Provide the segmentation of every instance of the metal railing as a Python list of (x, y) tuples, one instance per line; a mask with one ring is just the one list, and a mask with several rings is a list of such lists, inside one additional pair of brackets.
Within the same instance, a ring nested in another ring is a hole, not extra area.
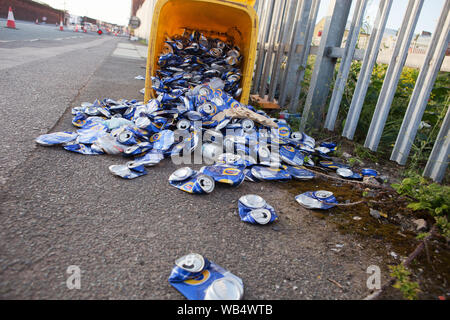
[[(304, 130), (306, 126), (323, 127), (333, 132), (350, 69), (353, 60), (362, 60), (362, 64), (343, 131), (341, 136), (353, 140), (372, 74), (380, 48), (393, 0), (380, 0), (374, 24), (364, 50), (356, 48), (369, 0), (330, 0), (319, 45), (313, 49), (311, 45), (321, 0), (258, 0), (256, 6), (260, 21), (260, 27), (257, 57), (253, 82), (252, 93), (275, 102), (292, 113), (298, 111), (300, 94), (309, 55), (315, 54), (316, 58), (305, 103), (301, 117), (300, 130)], [(377, 150), (408, 53), (424, 53), (425, 57), (400, 129), (391, 156), (392, 161), (405, 165), (408, 158), (438, 73), (444, 60), (450, 37), (450, 0), (445, 0), (436, 28), (426, 51), (411, 48), (415, 28), (425, 0), (409, 0), (392, 54), (367, 135), (364, 146), (373, 151)], [(450, 107), (444, 120), (423, 174), (437, 181), (442, 181), (447, 170), (450, 144)], [(354, 5), (353, 14), (344, 43), (345, 47), (341, 47), (352, 5)], [(341, 60), (336, 78), (334, 74), (338, 57)], [(328, 105), (328, 98), (331, 91), (331, 99)], [(326, 118), (321, 118), (327, 109)]]

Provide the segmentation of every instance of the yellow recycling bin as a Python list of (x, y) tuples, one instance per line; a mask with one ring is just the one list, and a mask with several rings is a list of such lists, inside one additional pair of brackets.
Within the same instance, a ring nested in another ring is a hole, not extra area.
[(152, 88), (151, 76), (155, 76), (158, 68), (158, 59), (164, 45), (167, 36), (171, 36), (182, 33), (184, 29), (197, 30), (205, 34), (225, 40), (227, 35), (233, 37), (235, 45), (239, 46), (243, 57), (240, 68), (242, 72), (241, 84), (242, 92), (239, 101), (243, 104), (248, 104), (256, 53), (258, 29), (258, 20), (257, 15), (253, 7), (255, 0), (160, 0), (155, 4), (149, 41), (145, 88), (145, 101), (155, 97), (155, 92)]

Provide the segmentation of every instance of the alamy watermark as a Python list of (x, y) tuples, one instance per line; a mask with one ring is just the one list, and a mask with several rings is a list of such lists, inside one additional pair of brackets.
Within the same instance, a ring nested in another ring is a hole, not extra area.
[(67, 268), (66, 273), (70, 275), (69, 276), (66, 281), (67, 288), (70, 290), (77, 289), (81, 289), (81, 269), (78, 267), (80, 266), (72, 265)]
[(368, 289), (371, 290), (380, 290), (381, 288), (381, 272), (380, 267), (375, 265), (372, 265), (367, 268), (366, 273), (371, 275), (367, 278), (366, 284)]

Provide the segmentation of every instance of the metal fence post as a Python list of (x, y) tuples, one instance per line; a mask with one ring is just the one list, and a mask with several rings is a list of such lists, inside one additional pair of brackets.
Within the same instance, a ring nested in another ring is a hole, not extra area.
[(294, 61), (296, 53), (296, 48), (299, 43), (301, 34), (302, 25), (305, 21), (303, 19), (303, 14), (306, 3), (306, 1), (302, 0), (298, 0), (295, 14), (294, 19), (295, 23), (292, 29), (291, 34), (290, 40), (289, 44), (290, 44), (287, 57), (287, 65), (284, 72), (281, 83), (280, 90), (279, 104), (282, 106), (285, 104), (288, 88), (288, 77), (291, 72), (291, 68), (295, 65), (293, 61)]
[(429, 98), (444, 58), (450, 39), (450, 7), (450, 0), (446, 0), (436, 28), (430, 43), (426, 57), (413, 91), (409, 104), (390, 159), (402, 165), (406, 163), (408, 157), (424, 112), (428, 103)]
[(272, 21), (271, 26), (269, 32), (268, 46), (264, 63), (262, 77), (260, 82), (259, 95), (262, 98), (264, 98), (266, 91), (266, 86), (268, 79), (270, 69), (272, 66), (272, 61), (274, 49), (275, 42), (280, 30), (280, 24), (282, 16), (284, 3), (283, 1), (275, 1)]
[(434, 146), (427, 163), (423, 175), (426, 177), (432, 178), (434, 181), (441, 182), (445, 175), (449, 160), (448, 161), (450, 150), (450, 108), (448, 108), (445, 118), (437, 138)]
[(315, 25), (316, 16), (312, 17), (311, 12), (312, 8), (320, 2), (319, 0), (312, 1), (310, 0), (303, 0), (298, 17), (298, 23), (296, 24), (290, 45), (290, 49), (286, 67), (280, 92), (280, 105), (284, 107), (286, 104), (286, 99), (291, 101), (296, 100), (294, 92), (296, 88), (295, 83), (297, 77), (297, 73), (303, 61), (303, 57), (308, 55), (310, 48), (310, 43), (308, 31), (310, 25)]
[(310, 112), (312, 111), (313, 115), (313, 123), (315, 127), (319, 127), (322, 117), (324, 113), (325, 105), (331, 85), (335, 66), (337, 59), (328, 57), (327, 54), (330, 47), (340, 47), (344, 33), (347, 20), (351, 5), (352, 0), (331, 0), (330, 3), (323, 33), (318, 52), (309, 90), (301, 120), (300, 128), (301, 132), (305, 129)]
[(279, 82), (279, 78), (281, 63), (281, 59), (285, 52), (286, 43), (288, 39), (287, 35), (288, 33), (287, 31), (292, 24), (295, 14), (296, 0), (288, 0), (285, 5), (284, 16), (283, 16), (279, 39), (275, 57), (275, 61), (273, 65), (272, 72), (270, 78), (270, 84), (268, 98), (269, 101), (273, 101), (275, 97), (277, 86)]
[(397, 87), (400, 76), (405, 63), (410, 45), (424, 0), (410, 0), (407, 8), (401, 28), (399, 31), (397, 41), (383, 84), (371, 123), (369, 129), (364, 146), (374, 151), (377, 150), (389, 112)]
[(335, 84), (331, 100), (327, 114), (324, 127), (331, 131), (334, 131), (335, 124), (345, 87), (355, 51), (358, 38), (363, 21), (364, 15), (368, 0), (357, 0), (357, 1), (350, 28), (348, 35), (343, 58), (342, 58), (339, 70)]
[(289, 108), (289, 112), (293, 113), (297, 111), (299, 102), (298, 100), (302, 87), (302, 82), (304, 79), (305, 71), (307, 66), (307, 62), (310, 52), (312, 39), (317, 18), (318, 11), (320, 4), (320, 0), (317, 0), (313, 2), (312, 6), (309, 10), (308, 22), (305, 34), (305, 42), (299, 57), (300, 65), (296, 68), (296, 72), (294, 86), (294, 92), (290, 100)]
[(343, 136), (351, 140), (353, 139), (366, 95), (374, 66), (376, 62), (388, 17), (392, 6), (393, 0), (381, 0), (375, 22), (364, 57), (362, 66), (359, 74), (358, 79), (346, 120), (342, 135)]
[(259, 84), (264, 64), (265, 46), (268, 28), (271, 23), (271, 19), (270, 21), (274, 0), (265, 0), (262, 5), (261, 14), (260, 20), (261, 20), (260, 28), (259, 33), (260, 31), (257, 47), (257, 57), (255, 70), (254, 74), (253, 81), (252, 93), (258, 93)]

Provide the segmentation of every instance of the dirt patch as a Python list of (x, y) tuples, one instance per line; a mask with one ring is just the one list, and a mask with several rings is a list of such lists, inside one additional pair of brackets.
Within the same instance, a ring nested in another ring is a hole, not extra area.
[[(425, 212), (415, 212), (406, 208), (407, 204), (406, 199), (399, 198), (395, 191), (381, 190), (369, 190), (359, 185), (330, 180), (318, 176), (315, 180), (281, 184), (281, 188), (289, 193), (291, 197), (307, 191), (320, 190), (332, 191), (340, 203), (353, 203), (365, 198), (366, 202), (355, 205), (334, 208), (326, 211), (311, 210), (312, 223), (324, 223), (332, 225), (343, 235), (349, 235), (358, 242), (361, 252), (369, 250), (376, 253), (382, 260), (385, 272), (388, 272), (387, 265), (397, 265), (411, 253), (420, 242), (416, 238), (417, 232), (412, 220), (420, 218), (427, 219), (428, 226), (432, 225), (432, 221)], [(437, 299), (440, 295), (448, 298), (449, 290), (450, 271), (448, 267), (450, 260), (450, 252), (445, 239), (435, 239), (428, 243), (426, 252), (424, 252), (411, 264), (412, 280), (419, 283), (421, 290), (418, 298), (425, 299)], [(391, 288), (383, 293), (380, 299), (402, 299), (400, 292)], [(369, 213), (371, 209), (381, 213), (381, 217), (376, 218)], [(363, 193), (368, 193), (370, 197), (363, 197)], [(281, 210), (289, 210), (287, 207)]]

